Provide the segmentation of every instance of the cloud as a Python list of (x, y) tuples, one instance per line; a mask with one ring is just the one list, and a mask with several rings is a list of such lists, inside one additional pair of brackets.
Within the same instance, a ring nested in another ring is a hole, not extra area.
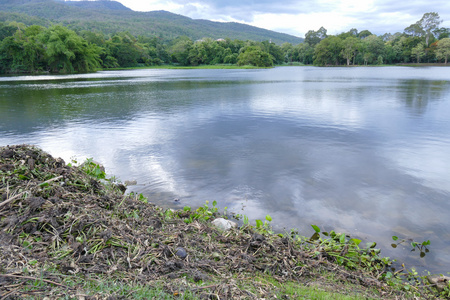
[(441, 26), (450, 27), (450, 0), (432, 0), (428, 1), (416, 0), (407, 1), (377, 0), (308, 0), (304, 1), (296, 0), (289, 0), (281, 2), (275, 2), (271, 0), (231, 0), (227, 1), (217, 0), (195, 0), (191, 1), (175, 0), (155, 0), (151, 1), (129, 0), (118, 0), (133, 10), (145, 11), (156, 10), (165, 10), (190, 17), (194, 19), (205, 19), (226, 22), (238, 22), (303, 37), (308, 30), (317, 30), (322, 26), (326, 28), (329, 34), (338, 34), (355, 28), (361, 31), (366, 29), (377, 35), (388, 33), (402, 32), (405, 28), (421, 19), (424, 13), (435, 11), (439, 13), (444, 22)]

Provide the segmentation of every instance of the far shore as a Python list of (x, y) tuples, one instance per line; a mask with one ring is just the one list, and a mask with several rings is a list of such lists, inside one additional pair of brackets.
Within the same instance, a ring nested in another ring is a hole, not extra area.
[[(98, 71), (126, 70), (153, 69), (268, 69), (276, 67), (310, 67), (315, 65), (307, 65), (296, 62), (288, 63), (276, 65), (267, 68), (248, 65), (241, 66), (228, 64), (206, 65), (191, 66), (171, 65), (167, 64), (163, 65), (147, 66), (142, 66), (121, 68), (99, 69)], [(397, 66), (416, 67), (449, 67), (450, 64), (438, 63), (404, 63), (400, 64), (393, 64), (371, 65), (329, 65), (325, 67), (378, 67), (393, 67)]]

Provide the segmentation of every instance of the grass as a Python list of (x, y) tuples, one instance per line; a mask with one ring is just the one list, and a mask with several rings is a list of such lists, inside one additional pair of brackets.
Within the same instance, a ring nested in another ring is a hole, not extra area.
[(216, 65), (205, 65), (191, 66), (171, 65), (167, 65), (145, 66), (132, 67), (122, 68), (117, 68), (103, 69), (103, 71), (118, 70), (128, 70), (151, 69), (265, 69), (261, 67), (252, 66), (250, 65), (240, 66), (229, 64), (218, 64)]
[[(59, 273), (56, 269), (50, 268), (40, 273), (48, 277), (64, 278), (59, 286), (38, 277), (26, 281), (21, 288), (24, 299), (34, 299), (39, 292), (46, 289), (52, 289), (52, 297), (59, 299), (77, 299), (90, 296), (105, 297), (109, 296), (130, 299), (204, 299), (205, 295), (211, 299), (219, 299), (218, 295), (211, 291), (207, 292), (210, 287), (219, 286), (216, 282), (201, 282), (195, 283), (192, 279), (185, 277), (180, 280), (178, 288), (174, 287), (174, 291), (170, 292), (165, 288), (163, 282), (146, 285), (111, 279), (93, 275), (67, 275)], [(294, 281), (280, 282), (271, 275), (262, 275), (255, 277), (250, 276), (245, 280), (230, 279), (229, 283), (235, 281), (238, 287), (246, 291), (249, 299), (255, 298), (261, 286), (271, 290), (271, 294), (267, 295), (267, 299), (332, 299), (345, 300), (368, 299), (377, 299), (381, 295), (376, 291), (367, 292), (348, 283), (344, 284), (335, 278), (332, 273), (324, 273), (320, 281), (312, 280), (306, 286)], [(198, 291), (205, 289), (206, 293), (198, 295)]]

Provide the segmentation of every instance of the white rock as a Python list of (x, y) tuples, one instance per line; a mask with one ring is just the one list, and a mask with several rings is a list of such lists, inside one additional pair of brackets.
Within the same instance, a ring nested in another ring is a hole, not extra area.
[(230, 230), (232, 228), (237, 227), (237, 223), (233, 222), (234, 221), (227, 220), (223, 218), (218, 218), (212, 221), (213, 226), (214, 225), (219, 229), (223, 230), (224, 231)]

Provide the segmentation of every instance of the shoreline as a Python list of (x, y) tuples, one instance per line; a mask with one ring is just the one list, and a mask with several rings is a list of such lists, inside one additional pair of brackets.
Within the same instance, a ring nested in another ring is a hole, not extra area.
[[(211, 221), (225, 216), (220, 214), (215, 202), (195, 208), (186, 207), (182, 210), (164, 209), (152, 204), (141, 194), (124, 194), (126, 186), (107, 177), (103, 168), (90, 159), (81, 164), (74, 165), (53, 157), (37, 147), (25, 145), (0, 147), (0, 195), (0, 243), (3, 249), (0, 255), (0, 283), (0, 295), (34, 295), (40, 297), (58, 297), (70, 292), (91, 296), (98, 295), (119, 296), (130, 290), (142, 289), (153, 296), (184, 297), (195, 300), (212, 294), (222, 298), (273, 298), (288, 295), (295, 298), (301, 295), (336, 297), (398, 298), (402, 299), (435, 297), (449, 291), (429, 288), (439, 283), (429, 284), (426, 278), (408, 270), (390, 271), (391, 259), (381, 256), (375, 244), (364, 248), (359, 246), (361, 241), (333, 231), (324, 233), (314, 225), (315, 234), (309, 238), (292, 231), (285, 234), (277, 234), (272, 231), (270, 216), (251, 225), (243, 215), (243, 225), (225, 230), (217, 228)], [(110, 287), (121, 285), (120, 291)]]
[(353, 68), (368, 67), (372, 68), (383, 67), (411, 67), (415, 68), (428, 67), (450, 67), (450, 63), (446, 64), (442, 63), (412, 63), (396, 64), (388, 65), (390, 64), (374, 65), (332, 65), (322, 66), (306, 65), (294, 62), (296, 63), (287, 63), (279, 65), (274, 65), (271, 67), (260, 67), (249, 65), (240, 66), (234, 65), (205, 65), (191, 66), (169, 65), (142, 66), (118, 68), (98, 69), (93, 72), (85, 73), (54, 73), (41, 71), (33, 72), (21, 72), (0, 74), (0, 76), (19, 76), (60, 75), (65, 75), (84, 74), (95, 73), (103, 71), (141, 70), (152, 69), (171, 70), (196, 70), (194, 69), (205, 70), (209, 69), (214, 70), (224, 70), (228, 69), (233, 70), (249, 70), (270, 69), (278, 67), (306, 67), (329, 68)]

